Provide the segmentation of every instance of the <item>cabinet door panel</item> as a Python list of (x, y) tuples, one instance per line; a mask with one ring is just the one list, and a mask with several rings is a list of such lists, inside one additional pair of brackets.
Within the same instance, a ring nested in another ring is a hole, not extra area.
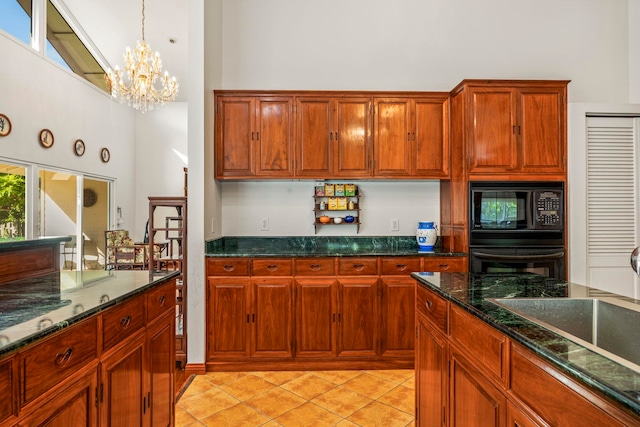
[(445, 418), (448, 373), (447, 368), (448, 364), (446, 339), (439, 335), (429, 324), (418, 318), (417, 326), (418, 330), (417, 349), (415, 368), (415, 380), (417, 400), (417, 427), (442, 427), (446, 425)]
[(374, 101), (375, 106), (374, 125), (374, 155), (375, 159), (374, 176), (410, 176), (410, 156), (409, 141), (412, 135), (411, 118), (411, 101), (406, 99), (378, 99)]
[(336, 353), (336, 322), (337, 313), (335, 297), (335, 291), (336, 281), (332, 279), (305, 279), (296, 281), (296, 357), (334, 357)]
[(498, 427), (504, 425), (506, 418), (506, 398), (493, 386), (452, 350), (451, 355), (451, 369), (449, 411), (451, 427), (488, 427), (493, 426)]
[(486, 172), (498, 172), (515, 169), (517, 165), (517, 147), (514, 133), (515, 119), (515, 91), (510, 89), (493, 88), (489, 89), (473, 88), (470, 94), (471, 114), (469, 123), (471, 134), (469, 152), (470, 162), (469, 173)]
[(265, 279), (253, 281), (253, 311), (252, 316), (253, 334), (251, 357), (292, 357), (293, 308), (292, 303), (292, 279)]
[(0, 400), (0, 423), (16, 413), (15, 408), (15, 398), (17, 395), (16, 378), (15, 376), (14, 359), (10, 358), (0, 363), (0, 396), (5, 396), (6, 398)]
[(217, 140), (215, 157), (216, 167), (216, 176), (254, 176), (254, 158), (252, 140), (252, 133), (254, 125), (255, 103), (251, 97), (243, 98), (235, 97), (231, 99), (220, 98), (218, 102), (216, 123), (217, 131)]
[(378, 323), (378, 278), (360, 278), (358, 279), (339, 279), (339, 299), (340, 309), (338, 322), (340, 330), (338, 352), (338, 356), (376, 356), (379, 330)]
[(101, 425), (112, 426), (142, 426), (146, 400), (142, 400), (146, 398), (144, 375), (144, 339), (140, 338), (123, 348), (117, 351), (111, 356), (103, 361), (101, 370), (102, 390), (103, 395), (101, 411)]
[(296, 176), (316, 176), (324, 178), (331, 173), (330, 137), (331, 129), (332, 104), (329, 98), (297, 98), (297, 124), (296, 128), (297, 146)]
[(249, 357), (249, 344), (248, 333), (250, 325), (248, 278), (210, 278), (208, 282), (208, 304), (210, 316), (208, 323), (208, 358), (221, 357)]
[(382, 340), (383, 346), (381, 356), (400, 357), (413, 357), (415, 346), (415, 289), (416, 285), (415, 280), (409, 277), (400, 279), (387, 279), (383, 277), (381, 282), (382, 290), (382, 327), (383, 335)]
[(175, 326), (173, 314), (169, 314), (157, 322), (148, 332), (149, 364), (151, 401), (146, 404), (151, 407), (151, 426), (162, 426), (167, 427), (172, 425), (174, 405), (174, 383), (175, 361), (175, 342), (173, 333)]
[(448, 100), (426, 100), (416, 99), (415, 104), (415, 134), (413, 138), (413, 164), (411, 172), (413, 176), (444, 177), (448, 177), (449, 173), (448, 104)]
[(284, 176), (293, 177), (292, 162), (292, 132), (293, 126), (291, 117), (292, 103), (292, 98), (258, 99), (257, 112), (257, 126), (255, 135), (258, 164), (255, 175)]
[(564, 109), (563, 94), (557, 90), (532, 89), (522, 91), (520, 98), (521, 123), (520, 130), (520, 140), (522, 154), (521, 165), (523, 172), (563, 172), (565, 155), (564, 150)]
[(366, 176), (371, 176), (370, 158), (371, 142), (371, 124), (370, 116), (371, 102), (370, 98), (344, 100), (340, 99), (336, 100), (336, 114), (334, 127), (338, 139), (334, 142), (338, 148), (334, 157), (336, 164), (334, 168), (334, 174), (339, 177)]

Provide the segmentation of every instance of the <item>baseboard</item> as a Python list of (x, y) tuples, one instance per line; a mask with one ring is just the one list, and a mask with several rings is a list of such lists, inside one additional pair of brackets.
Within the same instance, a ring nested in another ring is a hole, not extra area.
[(207, 371), (206, 366), (204, 363), (198, 364), (191, 363), (187, 363), (185, 367), (185, 373), (187, 377), (193, 375), (201, 375), (206, 373)]

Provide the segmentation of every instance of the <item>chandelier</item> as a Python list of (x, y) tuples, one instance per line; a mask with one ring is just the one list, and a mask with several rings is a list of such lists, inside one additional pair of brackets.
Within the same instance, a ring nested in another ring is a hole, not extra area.
[[(167, 71), (162, 74), (162, 61), (158, 52), (152, 53), (150, 46), (145, 40), (145, 13), (144, 0), (142, 0), (142, 40), (138, 41), (134, 52), (128, 46), (124, 53), (125, 69), (129, 83), (124, 82), (122, 72), (117, 65), (113, 71), (109, 69), (105, 77), (111, 88), (112, 97), (120, 98), (120, 102), (125, 103), (142, 112), (153, 109), (156, 104), (161, 106), (165, 103), (175, 100), (178, 90), (178, 84), (175, 77), (170, 77)], [(163, 86), (156, 88), (156, 81), (159, 77)]]

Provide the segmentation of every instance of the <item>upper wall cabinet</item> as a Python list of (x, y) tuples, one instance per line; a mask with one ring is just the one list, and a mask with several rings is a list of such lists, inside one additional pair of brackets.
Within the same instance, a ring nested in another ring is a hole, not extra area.
[(449, 98), (447, 94), (428, 97), (374, 98), (374, 175), (378, 177), (401, 178), (447, 178), (449, 174)]
[(565, 176), (566, 170), (566, 98), (568, 81), (487, 81), (465, 80), (452, 92), (464, 91), (467, 103), (465, 125), (469, 176), (514, 175), (529, 174)]
[(300, 96), (296, 98), (296, 143), (297, 155), (295, 173), (297, 177), (314, 178), (344, 178), (371, 177), (371, 97)]
[(440, 92), (351, 92), (323, 91), (215, 91), (216, 116), (215, 121), (215, 179), (280, 179), (285, 178), (318, 179), (437, 179), (449, 177), (449, 94)]
[(215, 175), (217, 179), (232, 178), (284, 178), (293, 176), (293, 96), (216, 96), (215, 142)]

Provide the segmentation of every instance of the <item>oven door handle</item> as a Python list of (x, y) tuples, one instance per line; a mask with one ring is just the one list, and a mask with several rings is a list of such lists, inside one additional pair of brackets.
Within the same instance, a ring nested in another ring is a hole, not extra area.
[(565, 256), (564, 252), (557, 252), (548, 254), (528, 255), (516, 255), (492, 254), (480, 252), (474, 252), (474, 256), (475, 256), (487, 259), (498, 259), (519, 260), (542, 259), (552, 259), (561, 258)]

